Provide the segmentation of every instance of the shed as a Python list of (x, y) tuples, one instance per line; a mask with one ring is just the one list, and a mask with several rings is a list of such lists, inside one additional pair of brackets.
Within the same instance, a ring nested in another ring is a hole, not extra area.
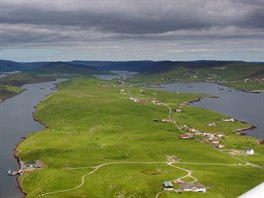
[(173, 185), (171, 181), (164, 181), (163, 184), (163, 189), (167, 191), (173, 191), (174, 190)]

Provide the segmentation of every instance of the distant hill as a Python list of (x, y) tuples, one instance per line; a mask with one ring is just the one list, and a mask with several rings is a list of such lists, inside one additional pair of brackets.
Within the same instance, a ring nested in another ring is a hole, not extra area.
[(216, 78), (219, 80), (235, 80), (249, 77), (250, 78), (262, 78), (264, 75), (263, 63), (259, 62), (228, 61), (207, 60), (189, 61), (152, 61), (148, 60), (134, 61), (82, 61), (78, 60), (67, 62), (40, 62), (22, 63), (4, 60), (0, 60), (0, 72), (13, 71), (26, 71), (31, 73), (52, 74), (56, 73), (67, 74), (97, 74), (103, 71), (120, 70), (140, 72), (142, 76), (148, 76), (154, 78), (163, 78), (181, 80), (204, 80), (210, 78)]
[(237, 61), (200, 61), (178, 62), (173, 62), (169, 61), (167, 62), (163, 62), (159, 65), (154, 65), (150, 70), (140, 73), (130, 80), (136, 82), (159, 83), (166, 83), (182, 81), (185, 82), (214, 82), (223, 84), (235, 87), (246, 90), (264, 90), (264, 64), (260, 63)]
[(51, 62), (53, 63), (49, 63), (41, 67), (36, 68), (29, 71), (27, 71), (33, 74), (70, 74), (72, 75), (77, 74), (75, 75), (84, 74), (96, 74), (102, 72), (98, 69), (90, 66), (82, 65), (74, 65), (69, 63), (61, 62)]
[(0, 60), (0, 72), (4, 72), (21, 71), (27, 71), (32, 69), (41, 67), (49, 63), (50, 62), (33, 62), (29, 63), (17, 62), (6, 60)]
[(21, 64), (16, 62), (5, 60), (0, 60), (0, 72), (6, 72), (17, 71), (21, 71), (23, 69)]
[(68, 62), (75, 65), (81, 64), (84, 65), (94, 66), (93, 67), (103, 70), (109, 70), (107, 71), (116, 70), (131, 71), (142, 72), (149, 71), (151, 70), (158, 65), (162, 64), (164, 62), (168, 62), (166, 61), (155, 61), (144, 60), (140, 61), (76, 61)]

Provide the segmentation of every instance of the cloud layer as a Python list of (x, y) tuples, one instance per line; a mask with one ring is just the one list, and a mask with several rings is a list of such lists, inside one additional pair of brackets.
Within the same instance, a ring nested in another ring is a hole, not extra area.
[[(165, 0), (161, 1), (157, 0), (115, 0), (111, 1), (103, 0), (47, 0), (43, 1), (25, 0), (1, 0), (1, 19), (0, 23), (1, 43), (1, 48), (46, 47), (55, 47), (59, 49), (69, 51), (71, 47), (78, 49), (82, 49), (93, 46), (98, 50), (98, 46), (121, 46), (121, 48), (131, 47), (136, 48), (135, 42), (138, 44), (138, 49), (154, 50), (146, 47), (152, 43), (158, 47), (173, 43), (173, 47), (161, 48), (167, 52), (179, 50), (175, 46), (186, 48), (186, 51), (202, 53), (208, 53), (208, 50), (194, 50), (209, 48), (210, 44), (218, 43), (222, 51), (223, 43), (229, 43), (226, 47), (235, 49), (248, 46), (245, 50), (258, 49), (262, 48), (263, 36), (264, 4), (263, 0)], [(165, 60), (168, 55), (164, 54)]]

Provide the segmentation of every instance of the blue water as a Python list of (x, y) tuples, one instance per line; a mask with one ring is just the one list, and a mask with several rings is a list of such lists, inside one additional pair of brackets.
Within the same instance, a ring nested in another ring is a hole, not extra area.
[[(32, 132), (43, 130), (44, 126), (33, 120), (32, 114), (36, 111), (34, 107), (46, 96), (54, 92), (55, 85), (54, 82), (46, 82), (44, 83), (30, 84), (23, 86), (26, 90), (22, 93), (18, 95), (6, 100), (0, 104), (0, 198), (15, 198), (22, 197), (22, 193), (19, 191), (17, 182), (15, 177), (11, 177), (7, 175), (8, 167), (15, 171), (19, 168), (16, 160), (13, 155), (13, 151), (18, 143), (22, 141), (21, 138)], [(64, 79), (60, 79), (55, 82), (59, 82)]]
[(214, 96), (216, 96), (219, 98), (204, 98), (200, 101), (191, 104), (191, 106), (195, 106), (204, 108), (212, 110), (232, 117), (238, 120), (246, 122), (258, 128), (254, 129), (255, 130), (243, 131), (248, 135), (260, 139), (264, 139), (264, 92), (258, 93), (249, 93), (238, 90), (224, 86), (212, 83), (200, 82), (202, 83), (180, 83), (162, 84), (160, 88), (156, 88), (159, 90), (163, 90), (175, 92), (196, 93), (203, 93)]

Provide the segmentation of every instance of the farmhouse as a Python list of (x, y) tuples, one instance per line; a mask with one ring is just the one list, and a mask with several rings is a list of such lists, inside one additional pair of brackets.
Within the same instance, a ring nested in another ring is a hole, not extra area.
[(159, 101), (154, 100), (153, 99), (152, 104), (157, 105), (161, 105), (163, 104)]
[(189, 192), (206, 192), (206, 190), (205, 186), (199, 183), (188, 182), (184, 182), (180, 184), (180, 188), (182, 191)]
[(216, 127), (216, 124), (214, 123), (208, 123), (208, 126), (211, 127)]
[(163, 184), (163, 189), (166, 191), (173, 191), (174, 190), (172, 182), (168, 181), (164, 181)]
[(192, 128), (189, 128), (188, 131), (191, 132), (196, 132), (196, 129)]
[(233, 118), (227, 119), (222, 118), (222, 121), (225, 122), (234, 122), (235, 120)]
[(148, 102), (148, 100), (135, 98), (130, 97), (129, 99), (134, 102), (137, 103), (143, 103)]
[(219, 144), (219, 140), (217, 139), (213, 139), (212, 142), (214, 144)]
[(245, 152), (246, 152), (247, 155), (254, 155), (254, 150), (250, 148), (246, 148)]
[(182, 134), (178, 137), (181, 139), (190, 139), (192, 137), (190, 135), (186, 134)]
[(224, 137), (224, 133), (217, 133), (216, 136), (220, 138), (223, 137)]
[(174, 123), (175, 121), (175, 120), (167, 118), (168, 119), (164, 118), (163, 117), (162, 122), (167, 123)]

